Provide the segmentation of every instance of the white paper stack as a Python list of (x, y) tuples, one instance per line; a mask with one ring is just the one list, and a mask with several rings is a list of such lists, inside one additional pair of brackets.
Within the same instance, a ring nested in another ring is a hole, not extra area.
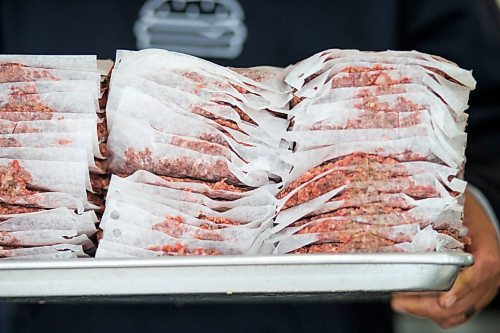
[(138, 171), (126, 179), (113, 175), (106, 200), (106, 209), (99, 227), (104, 230), (103, 237), (100, 241), (96, 256), (101, 257), (165, 256), (182, 255), (240, 255), (271, 254), (272, 247), (263, 245), (263, 240), (267, 238), (267, 232), (271, 228), (276, 209), (275, 198), (272, 192), (276, 192), (272, 185), (249, 191), (245, 191), (223, 183), (210, 183), (185, 179), (175, 179), (160, 177), (145, 171)]
[(107, 206), (101, 227), (104, 231), (98, 252), (100, 257), (229, 254), (461, 251), (469, 240), (462, 222), (465, 182), (461, 179), (465, 161), (467, 106), (469, 93), (476, 85), (471, 73), (442, 58), (417, 52), (363, 52), (352, 50), (328, 50), (317, 54), (285, 70), (269, 67), (242, 69), (222, 67), (194, 57), (161, 50), (145, 50), (137, 52), (118, 51), (107, 107), (107, 122), (109, 131), (110, 171), (114, 174), (107, 197)]
[[(261, 251), (262, 235), (271, 226), (275, 211), (276, 183), (289, 174), (290, 166), (285, 160), (290, 153), (285, 137), (289, 123), (287, 119), (292, 89), (283, 81), (285, 70), (276, 68), (262, 67), (243, 69), (222, 67), (195, 57), (162, 50), (151, 49), (137, 52), (118, 51), (106, 110), (109, 130), (108, 147), (110, 154), (110, 172), (126, 178), (139, 170), (147, 171), (147, 179), (153, 179), (155, 183), (113, 177), (107, 197), (107, 206), (101, 227), (104, 231), (97, 255), (142, 255), (144, 250), (153, 251), (152, 255), (195, 254), (249, 254)], [(144, 224), (124, 213), (127, 206), (136, 206), (132, 214), (146, 218)], [(111, 219), (110, 204), (116, 205), (120, 218)], [(150, 205), (159, 212), (151, 215)], [(185, 188), (175, 188), (180, 184), (187, 184)], [(224, 197), (218, 196), (221, 189)], [(128, 250), (122, 246), (132, 246)]]
[(317, 253), (425, 251), (460, 250), (464, 247), (466, 231), (462, 224), (464, 181), (460, 179), (465, 161), (467, 101), (469, 93), (476, 85), (471, 73), (444, 59), (417, 52), (364, 52), (353, 50), (328, 50), (312, 56), (289, 69), (285, 81), (295, 89), (290, 117), (292, 125), (287, 137), (294, 143), (295, 151), (288, 161), (293, 165), (293, 172), (285, 179), (286, 187), (277, 196), (281, 200), (272, 242), (277, 244), (275, 253)]
[(98, 119), (97, 115), (100, 92), (100, 77), (95, 56), (47, 56), (25, 55), (0, 55), (0, 253), (0, 257), (31, 258), (67, 258), (85, 255), (84, 250), (91, 253), (95, 247), (89, 238), (96, 232), (95, 224), (97, 220), (94, 210), (103, 208), (91, 198), (92, 188), (89, 171), (103, 173), (95, 159), (102, 158), (97, 131)]

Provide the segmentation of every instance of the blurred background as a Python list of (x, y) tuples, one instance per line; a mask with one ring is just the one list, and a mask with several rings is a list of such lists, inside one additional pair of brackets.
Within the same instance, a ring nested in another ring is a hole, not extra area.
[[(500, 106), (498, 100), (500, 89), (500, 0), (394, 0), (374, 1), (352, 0), (348, 1), (320, 0), (207, 0), (203, 1), (127, 0), (0, 0), (0, 52), (6, 53), (51, 54), (97, 54), (99, 58), (114, 58), (116, 49), (130, 49), (156, 47), (193, 54), (224, 65), (245, 67), (259, 65), (287, 66), (324, 49), (335, 48), (349, 48), (365, 50), (416, 50), (442, 56), (473, 72), (478, 83), (470, 98), (466, 178), (484, 192), (498, 215), (500, 211)], [(223, 313), (243, 321), (242, 312), (260, 319), (273, 315), (273, 332), (308, 331), (331, 327), (347, 332), (357, 325), (339, 324), (339, 320), (356, 320), (362, 310), (364, 320), (372, 332), (390, 332), (393, 321), (395, 332), (441, 332), (433, 322), (400, 315), (392, 316), (387, 303), (333, 303), (311, 305), (241, 305), (228, 307), (126, 306), (122, 307), (66, 305), (0, 305), (0, 332), (58, 332), (58, 326), (75, 325), (73, 332), (86, 331), (105, 316), (111, 324), (102, 323), (103, 327), (114, 328), (112, 321), (129, 319), (143, 324), (148, 314), (155, 315), (158, 326), (174, 317), (189, 321), (193, 317), (204, 318), (203, 313), (219, 317)], [(497, 332), (500, 325), (500, 308), (498, 298), (494, 303), (464, 326), (447, 332)], [(303, 321), (303, 325), (288, 327), (284, 322), (294, 323), (291, 319)], [(134, 326), (123, 325), (122, 332), (134, 332)], [(228, 321), (225, 326), (215, 322), (220, 331), (233, 322)], [(83, 315), (85, 320), (76, 319), (75, 313)], [(340, 311), (342, 319), (331, 315)]]

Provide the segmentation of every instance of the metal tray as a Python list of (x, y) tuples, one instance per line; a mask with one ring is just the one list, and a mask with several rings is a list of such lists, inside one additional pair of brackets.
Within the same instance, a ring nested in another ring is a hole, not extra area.
[(0, 261), (0, 300), (25, 300), (29, 298), (39, 300), (63, 299), (68, 298), (87, 300), (116, 298), (136, 300), (151, 297), (180, 300), (199, 299), (232, 299), (240, 297), (269, 298), (291, 297), (308, 298), (329, 295), (357, 295), (365, 293), (385, 293), (397, 291), (437, 291), (450, 289), (461, 267), (472, 265), (473, 255), (462, 253), (452, 254), (442, 253), (422, 254), (351, 254), (329, 255), (289, 255), (285, 256), (239, 257), (220, 256), (216, 257), (173, 257), (153, 259), (123, 259), (119, 260), (85, 259), (58, 261), (36, 261), (8, 260)]

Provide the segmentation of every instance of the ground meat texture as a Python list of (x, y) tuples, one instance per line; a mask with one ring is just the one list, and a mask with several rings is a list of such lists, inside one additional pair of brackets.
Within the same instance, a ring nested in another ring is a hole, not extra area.
[(401, 213), (405, 211), (405, 210), (401, 208), (388, 206), (383, 203), (370, 203), (359, 207), (341, 208), (332, 212), (324, 213), (313, 216), (307, 217), (295, 222), (292, 226), (300, 226), (316, 220), (332, 217), (349, 217), (363, 215), (373, 215), (375, 216), (385, 214)]
[[(230, 83), (226, 81), (213, 79), (202, 75), (196, 72), (186, 72), (181, 74), (196, 84), (195, 89), (201, 90), (205, 89), (207, 85), (214, 86), (212, 87), (220, 88), (220, 90), (228, 90), (231, 88), (233, 88), (241, 94), (245, 94), (250, 93), (248, 90), (238, 85)], [(195, 94), (197, 91), (195, 90)]]
[[(322, 225), (317, 228), (335, 229), (338, 225), (342, 225), (350, 223), (366, 225), (391, 226), (418, 223), (422, 229), (437, 221), (427, 219), (424, 217), (418, 217), (409, 211), (394, 212), (389, 214), (371, 215), (346, 215), (338, 211), (333, 212), (319, 215), (311, 218), (302, 219), (293, 223), (290, 227), (298, 227), (306, 224), (312, 221), (311, 226), (314, 229), (316, 225)], [(441, 229), (445, 230), (456, 221), (452, 220), (447, 220), (442, 219), (438, 221)], [(352, 209), (340, 209), (348, 211)]]
[(425, 106), (417, 104), (410, 100), (404, 97), (399, 96), (394, 103), (390, 104), (387, 102), (379, 102), (379, 98), (376, 96), (369, 97), (363, 98), (363, 101), (354, 105), (355, 108), (369, 111), (384, 112), (394, 112), (398, 113), (416, 111), (425, 109)]
[[(244, 88), (241, 86), (234, 84), (232, 84), (230, 85), (240, 93), (243, 94), (251, 94), (256, 95), (256, 94), (251, 92), (245, 88)], [(250, 87), (254, 87), (254, 86), (247, 84)]]
[(229, 170), (226, 162), (222, 160), (215, 161), (212, 165), (207, 165), (201, 160), (193, 157), (167, 158), (160, 160), (153, 160), (151, 151), (148, 147), (143, 151), (136, 151), (129, 147), (125, 152), (125, 165), (121, 168), (113, 171), (129, 174), (142, 169), (160, 175), (175, 177), (191, 177), (203, 180), (216, 181), (227, 178), (237, 181), (232, 175)]
[(103, 77), (101, 74), (100, 90), (100, 94), (101, 94), (98, 100), (99, 108), (101, 109), (105, 109), (106, 107), (107, 102), (109, 93), (109, 78), (107, 77)]
[(90, 179), (93, 191), (99, 194), (102, 194), (105, 189), (108, 189), (110, 180), (108, 176), (106, 175), (102, 175), (90, 174)]
[[(394, 165), (398, 163), (398, 161), (392, 158), (387, 158), (376, 155), (356, 154), (352, 154), (341, 158), (326, 162), (307, 171), (303, 175), (292, 182), (282, 191), (277, 195), (278, 199), (281, 199), (296, 188), (305, 183), (311, 180), (317, 176), (329, 170), (339, 167), (356, 167), (360, 174), (359, 179), (376, 179), (379, 168), (374, 168), (383, 165)], [(335, 179), (338, 175), (331, 176)], [(328, 178), (324, 181), (328, 182), (330, 179)]]
[[(206, 223), (202, 223), (196, 226), (198, 227), (198, 228), (206, 230), (219, 230), (227, 228), (227, 226), (223, 225), (212, 224)], [(215, 240), (217, 239), (213, 239), (211, 240)]]
[(101, 174), (101, 175), (109, 173), (108, 172), (109, 162), (108, 160), (104, 160), (94, 159), (96, 166), (99, 170), (102, 170), (99, 172), (94, 172), (97, 174)]
[(242, 110), (239, 108), (229, 103), (225, 102), (216, 102), (219, 104), (228, 106), (232, 108), (237, 112), (240, 117), (240, 119), (246, 122), (250, 123), (254, 125), (257, 125), (257, 123), (248, 115)]
[(16, 129), (16, 124), (10, 123), (6, 124), (2, 123), (0, 123), (0, 134), (10, 134), (14, 133), (15, 127)]
[(71, 144), (72, 142), (72, 140), (65, 138), (61, 138), (54, 141), (57, 143), (57, 144), (62, 146)]
[(17, 139), (10, 137), (2, 137), (4, 138), (0, 138), (0, 147), (21, 147), (21, 145)]
[(256, 125), (258, 124), (248, 115), (242, 110), (239, 108), (235, 106), (232, 106), (233, 109), (237, 112), (241, 119), (242, 120), (251, 124)]
[(215, 156), (221, 156), (229, 158), (227, 148), (223, 146), (205, 141), (187, 138), (188, 137), (174, 136), (171, 141), (170, 144), (183, 148), (188, 149), (199, 152), (205, 154)]
[(198, 136), (199, 139), (205, 141), (221, 145), (222, 146), (229, 148), (229, 145), (226, 140), (222, 135), (210, 133), (204, 133)]
[(326, 220), (316, 224), (309, 225), (298, 231), (297, 234), (303, 234), (320, 233), (324, 234), (336, 231), (345, 231), (350, 230), (359, 231), (363, 231), (365, 227), (369, 226), (358, 223), (355, 223), (347, 219), (343, 220)]
[(96, 233), (96, 238), (98, 242), (103, 238), (103, 230), (99, 228)]
[(51, 108), (41, 103), (39, 95), (35, 94), (13, 94), (9, 96), (8, 101), (4, 101), (0, 108), (0, 112), (54, 112)]
[(12, 236), (11, 232), (6, 232), (0, 231), (0, 245), (5, 246), (5, 245), (10, 246), (18, 246), (23, 244), (16, 238)]
[[(186, 233), (190, 234), (190, 229), (184, 223), (184, 219), (179, 216), (175, 217), (168, 217), (162, 222), (155, 224), (152, 229), (169, 235), (176, 238), (180, 238), (185, 237)], [(201, 231), (195, 233), (193, 236), (196, 239), (202, 240), (217, 241), (224, 241), (223, 237), (215, 233), (211, 233), (207, 228), (199, 228), (201, 229), (205, 229), (205, 232)]]
[[(337, 231), (368, 231), (379, 228), (386, 228), (387, 226), (379, 224), (371, 225), (372, 224), (362, 223), (356, 222), (349, 218), (343, 218), (339, 219), (326, 219), (306, 226), (297, 232), (297, 234), (321, 233), (325, 233)], [(413, 223), (410, 221), (405, 221), (405, 223), (401, 223), (398, 225)]]
[(341, 126), (329, 124), (328, 120), (314, 123), (309, 130), (330, 130), (353, 129), (386, 128), (403, 128), (417, 125), (421, 123), (420, 112), (403, 112), (405, 113), (389, 112), (363, 111), (358, 117), (349, 119), (345, 126)]
[[(182, 228), (185, 223), (185, 219), (183, 217), (179, 216), (169, 216), (165, 217), (164, 221), (157, 224), (154, 227), (153, 229), (156, 230), (163, 228), (163, 225), (176, 226), (178, 226)], [(211, 223), (205, 223), (201, 222), (200, 224), (195, 227), (197, 227), (201, 229), (208, 230), (217, 230), (222, 229), (225, 227), (224, 226)], [(155, 228), (157, 225), (159, 227)]]
[(232, 120), (230, 120), (218, 117), (215, 115), (205, 110), (202, 107), (198, 106), (194, 106), (191, 110), (191, 112), (202, 116), (206, 118), (214, 121), (221, 126), (223, 126), (240, 132), (245, 133), (239, 127), (237, 123)]
[(15, 63), (5, 63), (0, 65), (0, 83), (15, 82), (21, 82), (42, 80), (59, 80), (49, 69), (33, 68), (25, 66), (21, 64)]
[(108, 133), (106, 120), (104, 117), (104, 120), (100, 122), (97, 123), (97, 130), (98, 138), (99, 142), (106, 142), (108, 137)]
[(167, 256), (172, 255), (192, 255), (201, 256), (216, 255), (220, 255), (221, 253), (214, 249), (193, 248), (189, 248), (186, 246), (179, 243), (174, 245), (152, 246), (147, 249), (153, 251), (163, 252), (163, 255)]
[(107, 90), (106, 89), (106, 93), (101, 96), (98, 101), (98, 104), (100, 109), (104, 109), (105, 108), (107, 104), (108, 96)]
[(382, 247), (394, 245), (396, 243), (390, 240), (368, 233), (361, 233), (353, 236), (346, 242), (334, 242), (319, 244), (312, 244), (293, 251), (292, 253), (300, 254), (313, 253), (338, 253), (361, 252), (373, 252)]
[(399, 94), (407, 92), (407, 91), (404, 85), (391, 85), (389, 86), (380, 86), (370, 87), (374, 89), (372, 89), (364, 88), (366, 89), (361, 89), (357, 90), (357, 93), (352, 97), (355, 98), (363, 98), (374, 97), (382, 95)]
[[(229, 133), (225, 130), (221, 128), (222, 135), (211, 133), (204, 133), (199, 135), (198, 139), (220, 145), (229, 148), (231, 148), (227, 140), (224, 136), (226, 136), (231, 139), (235, 141), (241, 145), (249, 147), (253, 147), (253, 145), (246, 143), (241, 142), (237, 140)], [(237, 125), (237, 124), (232, 121), (219, 118), (215, 119), (215, 121), (219, 125), (239, 131), (239, 132), (244, 133)]]
[(406, 232), (397, 232), (397, 229), (385, 226), (350, 223), (347, 223), (342, 225), (338, 225), (336, 229), (332, 229), (329, 225), (314, 226), (317, 228), (310, 228), (316, 232), (302, 232), (303, 230), (313, 226), (309, 226), (299, 231), (299, 234), (314, 234), (317, 238), (315, 244), (326, 243), (347, 243), (360, 238), (363, 235), (374, 235), (378, 237), (381, 237), (395, 243), (411, 242), (414, 234)]
[(349, 244), (335, 243), (326, 243), (322, 244), (315, 244), (306, 246), (295, 250), (290, 253), (295, 254), (329, 254), (352, 253), (369, 253), (380, 252), (378, 248), (369, 248), (361, 249), (356, 247)]
[(272, 74), (262, 69), (258, 68), (243, 68), (231, 67), (228, 69), (230, 69), (241, 75), (246, 77), (252, 80), (260, 83), (266, 80)]
[[(366, 182), (366, 188), (354, 189), (348, 187), (344, 193), (348, 192), (354, 195), (357, 193), (367, 193), (369, 191), (367, 190), (376, 191), (376, 189), (369, 186), (373, 184), (368, 181), (388, 180), (396, 175), (391, 171), (381, 172), (375, 169), (364, 169), (360, 168), (352, 172), (344, 171), (332, 172), (325, 176), (303, 187), (290, 198), (284, 206), (284, 208), (292, 207), (311, 200), (324, 194), (336, 188), (356, 182)], [(385, 189), (387, 193), (396, 193), (403, 192), (412, 194), (412, 196), (421, 197), (421, 193), (428, 194), (432, 190), (428, 189), (421, 189), (411, 184), (403, 184), (411, 186), (409, 188), (401, 186), (387, 189)], [(362, 192), (366, 189), (367, 192)]]
[(347, 187), (339, 196), (331, 199), (332, 201), (341, 200), (347, 200), (359, 198), (363, 196), (374, 196), (382, 194), (388, 194), (403, 193), (416, 199), (438, 197), (439, 195), (433, 186), (416, 185), (408, 179), (402, 178), (398, 178), (396, 179), (392, 179), (392, 183), (381, 184), (368, 181), (363, 183), (350, 183)]
[(198, 219), (207, 220), (217, 224), (233, 225), (237, 226), (242, 224), (238, 222), (227, 218), (221, 217), (217, 217), (207, 216), (203, 214), (201, 214), (197, 217)]
[(21, 166), (17, 160), (13, 160), (6, 166), (0, 166), (0, 195), (4, 198), (12, 198), (25, 196), (33, 194), (34, 192), (29, 190), (28, 185), (32, 182), (31, 174)]
[(185, 220), (180, 216), (167, 216), (163, 221), (152, 226), (152, 229), (169, 235), (176, 238), (181, 238), (184, 234), (187, 228), (184, 226)]
[(104, 200), (102, 196), (98, 194), (87, 191), (87, 197), (88, 201), (96, 205), (101, 206), (104, 204)]
[[(395, 189), (389, 188), (383, 190), (369, 187), (363, 188), (348, 188), (345, 190), (338, 196), (333, 197), (330, 201), (343, 202), (341, 207), (360, 207), (369, 203), (385, 202), (386, 205), (392, 207), (397, 207), (405, 209), (412, 208), (401, 198), (391, 198), (387, 195), (402, 193), (418, 199), (423, 198), (434, 198), (439, 196), (434, 188), (426, 186), (410, 186), (407, 188), (402, 189), (394, 188)], [(304, 196), (305, 203), (307, 198), (308, 197)]]
[[(215, 182), (210, 182), (197, 179), (189, 178), (181, 178), (165, 176), (159, 176), (163, 180), (170, 182), (176, 182), (197, 183), (201, 183), (206, 185), (215, 191), (225, 191), (238, 193), (242, 193), (255, 189), (250, 187), (240, 186), (236, 186), (231, 184), (225, 179)], [(123, 178), (129, 176), (126, 174), (114, 173)], [(162, 186), (162, 184), (152, 182), (154, 183), (147, 183), (151, 185)], [(191, 189), (187, 187), (181, 189), (185, 191), (191, 191)]]
[(354, 207), (342, 209), (342, 208), (336, 211), (338, 216), (361, 215), (367, 215), (388, 214), (405, 211), (405, 209), (401, 207), (388, 205), (382, 202), (371, 202), (373, 203), (366, 204), (360, 207)]
[[(206, 185), (213, 191), (217, 191), (232, 192), (236, 194), (232, 197), (231, 194), (225, 193), (220, 193), (207, 191), (203, 191), (199, 192), (193, 190), (187, 186), (183, 188), (179, 188), (184, 191), (190, 192), (194, 192), (203, 194), (208, 197), (215, 200), (223, 200), (228, 201), (240, 198), (239, 193), (243, 193), (252, 190), (252, 188), (235, 186), (230, 184), (224, 179), (217, 182), (207, 182), (194, 179), (178, 178), (168, 177), (164, 176), (160, 176), (161, 178), (170, 182), (189, 182), (202, 183)], [(151, 185), (162, 186), (162, 184), (154, 183), (148, 183)]]
[(21, 206), (2, 203), (0, 203), (0, 214), (2, 215), (19, 214), (35, 212), (42, 211), (46, 209), (35, 207)]
[(460, 231), (452, 228), (448, 228), (446, 229), (439, 229), (438, 232), (445, 234), (458, 240), (460, 239), (459, 232)]
[(208, 86), (206, 85), (211, 85), (222, 89), (226, 88), (226, 89), (230, 87), (230, 85), (220, 80), (217, 80), (204, 76), (197, 72), (184, 72), (183, 71), (182, 76), (188, 79), (193, 82), (194, 86), (193, 89), (199, 90), (203, 90)]
[(213, 190), (228, 191), (232, 192), (243, 193), (248, 191), (252, 189), (251, 188), (245, 187), (238, 187), (230, 184), (224, 179), (217, 182), (211, 183), (205, 183)]
[[(159, 177), (163, 179), (170, 182), (175, 182), (198, 183), (202, 183), (208, 186), (213, 190), (218, 190), (235, 192), (242, 193), (251, 189), (244, 187), (240, 187), (229, 184), (225, 178), (217, 182), (207, 182), (202, 180), (189, 178), (179, 178), (173, 177), (161, 176)], [(182, 190), (189, 191), (189, 187)]]
[[(391, 240), (385, 238), (384, 236), (376, 235), (372, 232), (377, 232), (377, 228), (383, 233), (383, 229), (376, 227), (365, 226), (362, 231), (356, 233), (357, 229), (352, 229), (347, 232), (339, 232), (335, 231), (318, 234), (318, 240), (313, 244), (294, 251), (294, 253), (336, 253), (359, 252), (378, 252), (382, 251), (384, 247), (390, 246), (398, 243), (410, 241), (410, 236), (402, 234), (391, 234)], [(438, 230), (438, 232), (449, 235), (466, 245), (471, 243), (469, 237), (462, 238), (458, 237), (458, 232), (455, 230)]]
[(108, 150), (107, 146), (105, 142), (101, 143), (99, 143), (99, 150), (103, 158), (107, 158), (111, 155), (110, 154)]
[(338, 88), (349, 87), (379, 86), (387, 86), (399, 84), (408, 84), (413, 82), (413, 80), (410, 76), (402, 77), (397, 79), (393, 79), (390, 75), (383, 70), (372, 70), (370, 71), (348, 72), (342, 72), (338, 74), (333, 77), (331, 83), (332, 89)]
[(436, 229), (439, 233), (447, 235), (451, 237), (452, 237), (466, 246), (467, 246), (471, 245), (472, 241), (470, 237), (468, 236), (460, 236), (459, 230), (458, 230), (450, 228), (446, 229)]
[(373, 71), (377, 71), (394, 70), (395, 68), (391, 66), (379, 64), (376, 64), (372, 66), (348, 66), (344, 68), (341, 72), (346, 73), (364, 73)]
[[(408, 242), (412, 240), (412, 238), (410, 235), (400, 234), (391, 235), (391, 239), (387, 239), (383, 234), (384, 230), (381, 230), (382, 235), (378, 235), (375, 230), (369, 230), (368, 228), (360, 229), (354, 229), (339, 231), (335, 231), (317, 234), (317, 240), (314, 244), (329, 243), (340, 243), (347, 244), (354, 241), (355, 242), (361, 238), (370, 238), (374, 235), (390, 241), (390, 242), (397, 243)], [(376, 227), (375, 229), (381, 229), (381, 227)]]
[(11, 86), (10, 91), (11, 89), (11, 94), (37, 94), (39, 93), (38, 89), (35, 84), (25, 84), (27, 85), (17, 86)]
[(389, 207), (396, 208), (407, 209), (414, 208), (411, 206), (402, 198), (398, 196), (391, 196), (391, 194), (386, 193), (377, 191), (373, 191), (370, 193), (366, 193), (362, 191), (352, 190), (354, 191), (344, 191), (341, 195), (331, 199), (330, 201), (336, 201), (338, 202), (343, 201), (341, 206), (342, 208), (353, 207), (362, 207), (367, 204), (372, 203), (381, 203)]
[(293, 93), (292, 95), (292, 99), (290, 101), (290, 108), (293, 109), (293, 107), (294, 107), (300, 103), (304, 98), (298, 96)]
[[(19, 249), (24, 247), (20, 246), (0, 246), (0, 250), (6, 251)], [(1, 254), (0, 256), (1, 258)]]
[(0, 119), (5, 120), (16, 122), (24, 121), (43, 120), (61, 120), (65, 118), (59, 114), (50, 112), (0, 112)]

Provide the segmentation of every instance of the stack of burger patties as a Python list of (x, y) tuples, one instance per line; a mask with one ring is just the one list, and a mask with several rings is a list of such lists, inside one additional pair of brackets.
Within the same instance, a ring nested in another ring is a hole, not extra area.
[(280, 202), (272, 239), (277, 246), (275, 253), (421, 252), (426, 251), (460, 251), (467, 242), (466, 231), (462, 224), (463, 198), (466, 183), (460, 179), (463, 173), (466, 138), (467, 104), (469, 93), (476, 85), (471, 73), (442, 58), (417, 52), (364, 52), (353, 50), (328, 50), (312, 56), (289, 69), (285, 81), (294, 88), (294, 96), (290, 113), (291, 125), (288, 138), (294, 145), (294, 153), (289, 161), (294, 166), (290, 176), (284, 179), (285, 187), (277, 196)]
[(97, 218), (94, 210), (102, 209), (99, 202), (93, 202), (93, 192), (89, 172), (105, 173), (99, 166), (101, 155), (97, 130), (98, 118), (96, 113), (100, 94), (100, 77), (95, 56), (53, 56), (1, 55), (0, 60), (0, 258), (69, 258), (86, 255), (95, 251), (94, 243), (88, 238), (95, 234)]
[(288, 125), (287, 114), (292, 93), (283, 80), (285, 72), (280, 68), (262, 67), (245, 69), (227, 68), (190, 56), (162, 50), (145, 50), (137, 52), (118, 51), (115, 68), (112, 73), (110, 91), (106, 110), (109, 130), (108, 147), (110, 154), (109, 170), (113, 173), (106, 199), (106, 209), (100, 226), (104, 234), (99, 243), (97, 257), (129, 257), (144, 256), (244, 254), (269, 253), (270, 248), (263, 245), (276, 211), (276, 194), (282, 177), (289, 174), (290, 166), (285, 161), (288, 144), (283, 139)]

